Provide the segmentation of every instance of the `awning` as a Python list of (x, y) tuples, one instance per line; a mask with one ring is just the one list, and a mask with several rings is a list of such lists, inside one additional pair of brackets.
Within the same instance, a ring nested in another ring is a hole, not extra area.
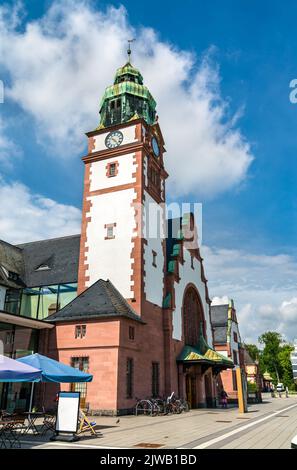
[(50, 358), (37, 353), (27, 356), (18, 359), (18, 362), (32, 366), (37, 368), (41, 370), (41, 381), (44, 382), (67, 383), (88, 382), (92, 381), (93, 377), (91, 374), (86, 373)]
[(190, 346), (186, 345), (180, 354), (177, 359), (177, 362), (192, 362), (207, 363), (211, 364), (212, 362), (199, 352), (197, 348)]
[(50, 329), (54, 328), (55, 325), (48, 322), (37, 320), (19, 315), (17, 315), (2, 311), (0, 311), (0, 322), (11, 324), (24, 327), (35, 329)]
[(185, 345), (179, 356), (177, 358), (177, 362), (187, 363), (208, 364), (217, 368), (225, 369), (228, 368), (234, 368), (234, 364), (232, 360), (219, 353), (209, 346), (206, 341), (203, 335), (202, 322), (200, 328), (200, 333), (198, 342), (196, 346)]
[(29, 365), (21, 363), (15, 360), (5, 356), (0, 355), (0, 382), (30, 382), (39, 381), (41, 377), (41, 371)]

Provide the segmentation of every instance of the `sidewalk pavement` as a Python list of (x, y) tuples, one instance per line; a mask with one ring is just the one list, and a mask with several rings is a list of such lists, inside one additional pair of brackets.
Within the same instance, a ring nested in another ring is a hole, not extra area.
[[(213, 447), (244, 448), (248, 440), (250, 448), (261, 448), (266, 445), (290, 447), (290, 440), (297, 432), (297, 397), (281, 398), (271, 398), (270, 394), (264, 394), (263, 403), (253, 405), (249, 405), (249, 411), (245, 414), (240, 414), (237, 408), (217, 409), (199, 409), (177, 415), (172, 415), (152, 417), (148, 416), (96, 417), (92, 417), (92, 421), (96, 421), (97, 425), (98, 437), (93, 437), (89, 434), (81, 435), (79, 442), (70, 444), (74, 448), (128, 448), (193, 448), (219, 437), (219, 442)], [(31, 435), (26, 438), (27, 443), (21, 447), (49, 448), (62, 447), (64, 443), (46, 443), (43, 438)], [(247, 432), (241, 431), (247, 424), (266, 418), (258, 425), (252, 425)], [(277, 418), (283, 415), (278, 411), (290, 407), (289, 411), (284, 413), (283, 420)], [(221, 437), (230, 432), (234, 436), (227, 441)], [(263, 433), (263, 429), (268, 429), (272, 427), (274, 431), (267, 436), (267, 432)], [(46, 440), (50, 437), (48, 432)], [(244, 435), (248, 433), (248, 439)], [(236, 429), (236, 433), (231, 432)]]

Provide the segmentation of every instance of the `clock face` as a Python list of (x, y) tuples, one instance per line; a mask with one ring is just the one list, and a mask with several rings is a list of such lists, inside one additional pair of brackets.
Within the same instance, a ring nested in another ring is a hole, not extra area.
[(105, 140), (105, 144), (107, 148), (112, 149), (118, 147), (123, 141), (123, 135), (121, 131), (112, 131), (106, 136)]
[(157, 139), (154, 136), (151, 141), (152, 146), (154, 154), (158, 157), (160, 153), (160, 151)]

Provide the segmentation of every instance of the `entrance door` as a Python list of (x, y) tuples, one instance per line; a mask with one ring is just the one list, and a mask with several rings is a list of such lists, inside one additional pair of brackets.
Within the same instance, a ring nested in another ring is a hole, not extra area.
[(205, 386), (206, 400), (206, 404), (208, 408), (212, 408), (214, 406), (212, 394), (211, 379), (209, 376), (210, 375), (205, 375)]
[(196, 408), (196, 376), (186, 375), (186, 390), (187, 400), (192, 408)]

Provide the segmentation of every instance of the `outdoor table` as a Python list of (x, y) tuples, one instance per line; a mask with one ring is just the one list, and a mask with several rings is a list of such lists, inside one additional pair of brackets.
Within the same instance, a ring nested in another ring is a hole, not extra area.
[(24, 413), (27, 417), (28, 423), (28, 425), (24, 433), (25, 434), (27, 434), (31, 429), (34, 434), (39, 434), (39, 432), (35, 424), (36, 420), (41, 417), (44, 417), (45, 413), (43, 412), (26, 412)]
[(0, 447), (3, 448), (1, 447), (7, 448), (7, 444), (8, 442), (10, 448), (11, 448), (15, 445), (20, 448), (21, 447), (20, 440), (20, 433), (16, 432), (21, 429), (22, 432), (22, 428), (20, 428), (20, 421), (16, 420), (10, 420), (6, 419), (0, 421)]

